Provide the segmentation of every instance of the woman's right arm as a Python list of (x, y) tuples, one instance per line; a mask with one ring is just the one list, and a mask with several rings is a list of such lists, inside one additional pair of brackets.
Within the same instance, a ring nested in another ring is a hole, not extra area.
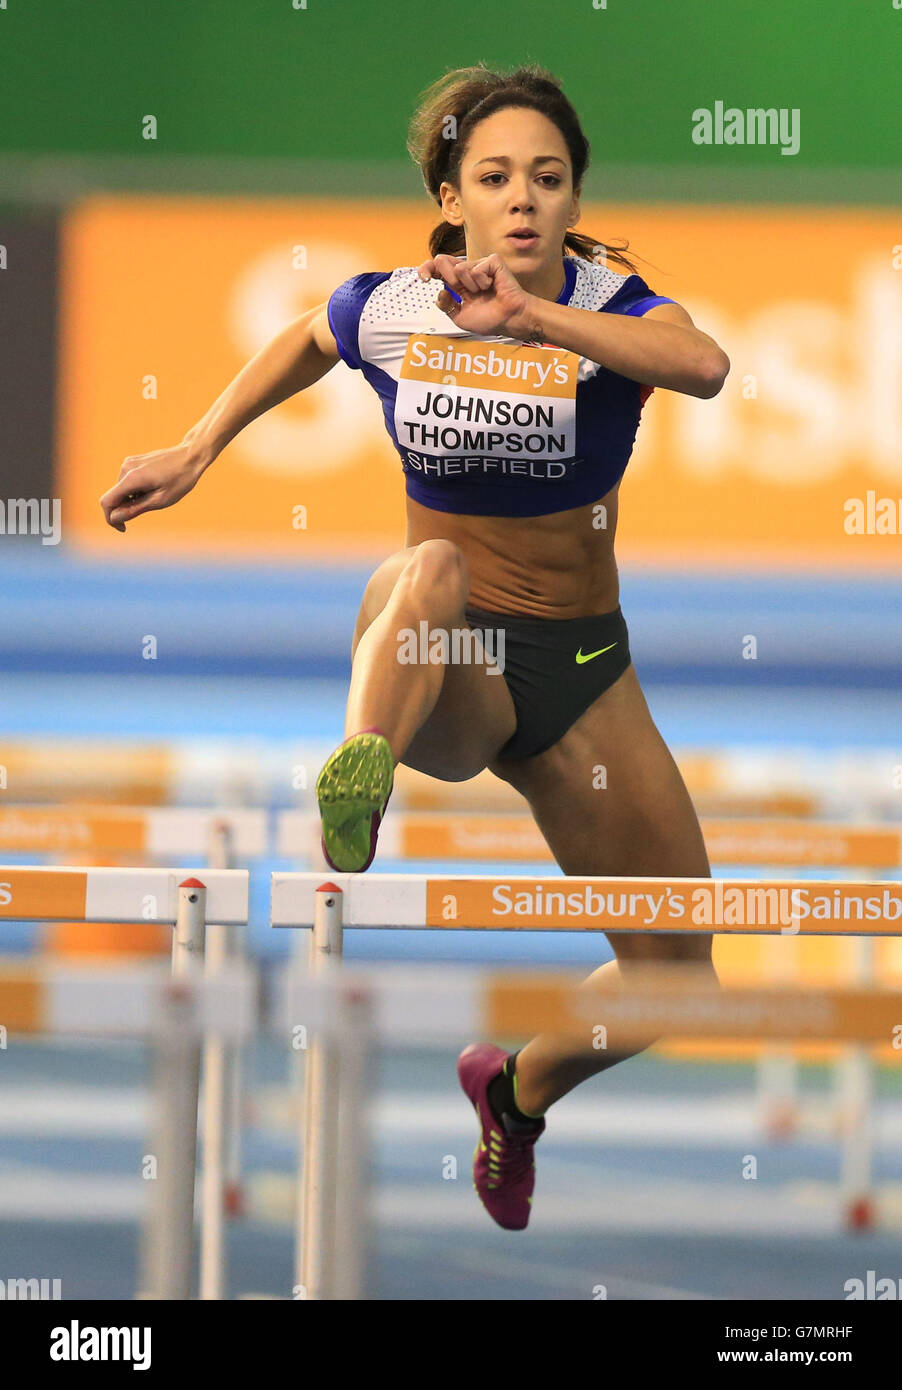
[(173, 505), (190, 490), (223, 449), (252, 420), (323, 377), (340, 358), (324, 304), (306, 312), (281, 331), (250, 360), (196, 425), (189, 429), (178, 446), (124, 459), (118, 481), (99, 499), (109, 525), (124, 532), (126, 523), (144, 512)]

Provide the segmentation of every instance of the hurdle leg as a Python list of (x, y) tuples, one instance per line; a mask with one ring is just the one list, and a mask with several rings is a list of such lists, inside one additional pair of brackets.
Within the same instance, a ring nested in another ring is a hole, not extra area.
[(143, 1253), (142, 1296), (163, 1300), (189, 1300), (192, 1294), (194, 1251), (194, 1212), (201, 1043), (189, 1029), (189, 1002), (178, 988), (178, 983), (198, 973), (204, 949), (206, 888), (191, 878), (179, 887), (178, 914), (173, 936), (172, 959), (172, 982), (167, 993), (164, 1026), (156, 1048), (155, 1087), (158, 1115), (155, 1147), (157, 1171)]
[(369, 1244), (368, 1219), (369, 1130), (367, 1072), (374, 1039), (371, 1000), (361, 989), (346, 991), (343, 999), (340, 1066), (339, 1152), (341, 1180), (335, 1216), (333, 1298), (347, 1301), (367, 1298), (366, 1272)]
[[(302, 1126), (303, 1136), (303, 1157), (298, 1209), (295, 1282), (302, 1298), (325, 1299), (333, 1297), (334, 1261), (334, 1236), (338, 1155), (340, 1046), (326, 1028), (312, 1037), (307, 1052)], [(311, 933), (308, 971), (314, 976), (340, 965), (342, 950), (343, 893), (330, 883), (317, 890), (314, 925)]]
[[(240, 1215), (244, 1205), (241, 1180), (243, 1108), (243, 1057), (241, 1041), (228, 1042), (224, 1051), (224, 1169), (223, 1205), (226, 1218)], [(214, 825), (210, 856), (211, 867), (230, 868), (234, 866), (231, 829), (225, 820)], [(216, 931), (223, 935), (225, 959), (230, 965), (245, 961), (245, 929), (238, 925), (219, 926)]]
[[(203, 1160), (201, 1182), (200, 1245), (200, 1273), (199, 1296), (201, 1300), (218, 1300), (224, 1297), (226, 1270), (224, 1221), (225, 1215), (225, 1156), (230, 1123), (233, 1127), (238, 1119), (232, 1108), (232, 1078), (237, 1062), (237, 1045), (212, 1036), (205, 1039), (203, 1053)], [(230, 956), (235, 954), (237, 928), (219, 925), (206, 927), (205, 970), (209, 977), (222, 970)], [(210, 855), (211, 867), (228, 867), (231, 857), (229, 827), (227, 822), (218, 822), (213, 828)]]
[[(202, 1301), (223, 1299), (225, 1278), (224, 1227), (224, 1168), (227, 1070), (227, 1049), (222, 1037), (205, 1038), (203, 1052), (203, 1156), (201, 1180), (200, 1227), (200, 1275), (199, 1296)], [(220, 926), (208, 931), (205, 955), (205, 972), (209, 977), (220, 971), (226, 959), (225, 928)]]
[[(872, 1187), (873, 1105), (873, 1071), (868, 1049), (860, 1044), (845, 1048), (837, 1066), (838, 1098), (838, 1115), (841, 1128), (842, 1156), (840, 1195), (843, 1222), (848, 1229), (871, 1229), (875, 1222)], [(868, 985), (873, 983), (874, 938), (862, 937), (854, 940), (853, 947), (855, 954), (854, 979), (857, 984)]]
[[(236, 1217), (242, 1214), (244, 1207), (242, 1183), (242, 1130), (244, 1119), (243, 1051), (241, 1043), (237, 1041), (226, 1049), (225, 1094), (226, 1113), (223, 1205), (226, 1217)], [(222, 929), (225, 935), (226, 957), (232, 965), (245, 961), (243, 932), (240, 927), (229, 926)]]
[[(785, 1140), (796, 1131), (799, 1121), (798, 1064), (792, 1047), (769, 1044), (762, 1047), (757, 1066), (757, 1086), (758, 1120), (768, 1138), (774, 1141)], [(765, 938), (762, 947), (766, 963), (768, 984), (794, 984), (797, 977), (796, 963), (790, 961), (785, 948), (785, 941), (783, 935)]]
[[(301, 840), (301, 848), (295, 857), (301, 870), (315, 872), (321, 869), (326, 879), (330, 872), (320, 844), (321, 824), (319, 814), (311, 814), (304, 823), (304, 831)], [(308, 969), (311, 948), (305, 933), (300, 931), (293, 934), (290, 950), (293, 963), (301, 975)], [(288, 1084), (303, 1089), (307, 1060), (303, 1050), (292, 1051)]]

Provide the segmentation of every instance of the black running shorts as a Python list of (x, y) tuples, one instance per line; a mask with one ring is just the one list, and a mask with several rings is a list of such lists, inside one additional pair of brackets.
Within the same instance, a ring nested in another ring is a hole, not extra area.
[[(500, 758), (531, 757), (553, 747), (588, 707), (624, 673), (631, 660), (627, 625), (619, 607), (606, 614), (570, 619), (538, 619), (466, 607), (465, 615), (471, 629), (490, 631), (485, 645), (503, 667), (503, 675), (512, 697), (517, 717), (517, 730), (500, 751)], [(497, 633), (504, 633), (503, 664)]]

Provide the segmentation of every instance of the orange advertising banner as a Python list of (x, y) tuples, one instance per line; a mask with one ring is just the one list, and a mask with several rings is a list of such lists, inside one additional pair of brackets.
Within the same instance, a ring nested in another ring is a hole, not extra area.
[[(437, 218), (427, 204), (400, 202), (105, 197), (86, 200), (71, 211), (64, 229), (59, 474), (65, 539), (89, 551), (144, 558), (167, 551), (222, 558), (378, 558), (403, 544), (404, 487), (399, 458), (384, 429), (380, 402), (361, 376), (340, 362), (325, 378), (248, 425), (180, 504), (142, 517), (123, 535), (106, 526), (97, 498), (116, 481), (124, 457), (176, 444), (250, 358), (274, 335), (355, 273), (417, 264), (426, 258), (427, 233)], [(705, 401), (658, 388), (644, 407), (635, 452), (623, 482), (618, 553), (623, 560), (693, 567), (710, 563), (888, 568), (898, 566), (902, 510), (902, 256), (898, 219), (891, 212), (798, 207), (587, 204), (579, 227), (600, 240), (627, 237), (641, 272), (655, 292), (676, 299), (726, 350), (733, 368), (720, 395)]]

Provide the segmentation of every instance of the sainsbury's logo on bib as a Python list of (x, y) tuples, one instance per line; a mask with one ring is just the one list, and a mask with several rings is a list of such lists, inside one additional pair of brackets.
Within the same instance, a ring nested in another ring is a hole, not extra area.
[(574, 398), (579, 360), (576, 354), (563, 349), (524, 344), (503, 344), (435, 335), (410, 335), (400, 377), (441, 384), (450, 375), (464, 388), (509, 387), (523, 393)]
[(562, 462), (574, 456), (576, 448), (576, 396), (579, 356), (561, 348), (524, 344), (487, 343), (483, 340), (416, 333), (409, 338), (399, 378), (395, 410), (395, 428), (398, 441), (404, 448), (436, 456), (499, 457)]

